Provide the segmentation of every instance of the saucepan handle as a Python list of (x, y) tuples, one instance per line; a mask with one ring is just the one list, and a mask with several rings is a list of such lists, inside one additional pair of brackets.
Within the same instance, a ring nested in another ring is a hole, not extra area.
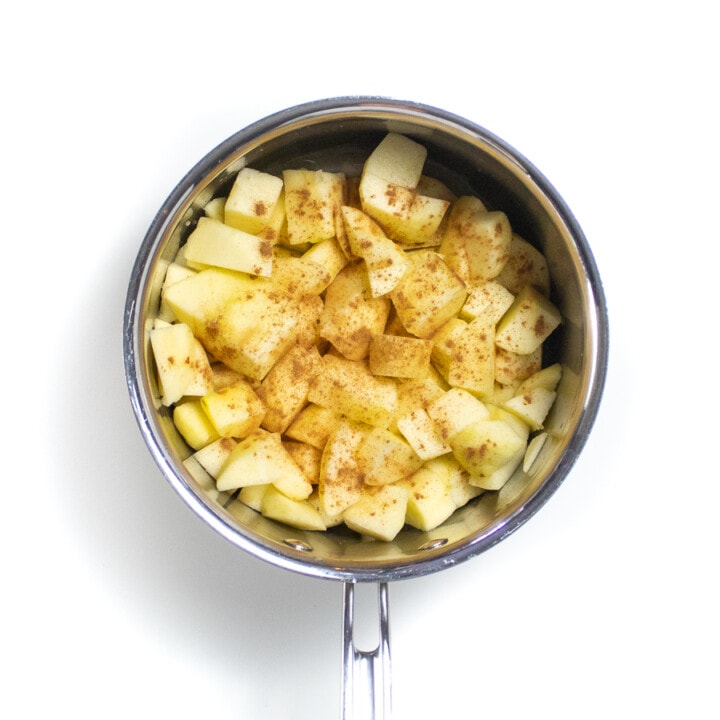
[(373, 650), (362, 650), (357, 647), (354, 636), (355, 616), (355, 582), (344, 582), (343, 618), (343, 653), (342, 720), (391, 720), (391, 687), (388, 598), (388, 587), (386, 582), (378, 583), (379, 642)]

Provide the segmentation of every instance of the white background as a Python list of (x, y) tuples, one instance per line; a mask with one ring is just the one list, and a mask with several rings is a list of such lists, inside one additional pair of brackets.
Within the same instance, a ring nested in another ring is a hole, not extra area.
[(3, 423), (0, 626), (0, 716), (14, 720), (29, 718), (337, 718), (340, 686), (341, 586), (280, 570), (229, 546), (185, 507), (157, 471), (134, 424), (124, 382), (121, 341), (122, 309), (132, 262), (154, 213), (183, 174), (222, 139), (266, 114), (303, 101), (348, 94), (377, 94), (424, 102), (466, 116), (504, 138), (541, 169), (567, 201), (585, 231), (604, 280), (611, 317), (611, 357), (605, 397), (592, 437), (568, 479), (539, 515), (493, 550), (457, 568), (390, 586), (395, 717), (401, 720), (448, 717), (555, 718), (718, 718), (718, 489), (717, 444), (718, 182), (718, 49), (709, 3), (604, 2), (362, 3), (135, 2), (113, 4), (32, 2), (3, 12), (0, 69), (3, 99), (0, 168), (2, 189)]

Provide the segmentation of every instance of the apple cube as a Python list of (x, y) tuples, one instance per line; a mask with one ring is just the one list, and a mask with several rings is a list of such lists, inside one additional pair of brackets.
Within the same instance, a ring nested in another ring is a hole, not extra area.
[(475, 477), (481, 476), (488, 477), (512, 460), (520, 453), (524, 452), (525, 442), (509, 424), (501, 420), (486, 419), (478, 421), (467, 426), (449, 440), (454, 455), (462, 467)]
[[(268, 484), (261, 484), (259, 485), (251, 485), (241, 488), (237, 496), (238, 501), (258, 512), (262, 512), (262, 502), (265, 494), (272, 485)], [(226, 508), (233, 514), (232, 503)]]
[(464, 284), (437, 253), (427, 248), (407, 253), (410, 265), (393, 292), (391, 298), (399, 319), (408, 332), (418, 337), (428, 339), (451, 318), (456, 316), (462, 307), (467, 297), (467, 291)]
[(326, 267), (306, 257), (287, 256), (275, 255), (273, 262), (272, 282), (275, 288), (281, 293), (290, 298), (300, 299), (307, 295), (320, 294), (326, 289), (332, 279)]
[(501, 489), (512, 476), (521, 464), (524, 456), (525, 447), (521, 447), (513, 456), (489, 475), (485, 476), (481, 475), (470, 475), (468, 482), (472, 485), (484, 490), (493, 491), (497, 491)]
[(165, 292), (168, 287), (175, 283), (195, 275), (197, 271), (178, 262), (173, 262), (168, 265), (165, 275), (161, 291), (160, 307), (158, 313), (158, 318), (171, 322), (177, 318), (165, 301)]
[(387, 297), (370, 297), (367, 275), (361, 260), (344, 267), (327, 288), (323, 309), (320, 318), (319, 334), (328, 341), (341, 353), (350, 360), (360, 360), (368, 356), (370, 340), (374, 335), (383, 333), (390, 312), (391, 304)]
[(205, 216), (217, 220), (221, 222), (225, 222), (225, 205), (228, 197), (220, 197), (216, 197), (207, 202), (203, 208)]
[(541, 430), (546, 417), (555, 400), (556, 392), (541, 386), (536, 386), (523, 392), (504, 402), (502, 407), (520, 417), (533, 430)]
[(324, 355), (315, 381), (311, 386), (308, 395), (309, 402), (325, 407), (358, 422), (362, 422), (380, 428), (388, 428), (394, 417), (397, 407), (397, 388), (393, 379), (373, 376), (364, 362), (348, 360), (342, 356)]
[(362, 474), (358, 468), (356, 458), (357, 449), (365, 436), (362, 426), (347, 420), (342, 420), (330, 432), (322, 454), (318, 491), (321, 511), (330, 516), (338, 515), (362, 497), (364, 482)]
[(496, 340), (497, 345), (506, 350), (520, 354), (530, 354), (537, 350), (556, 328), (561, 324), (562, 316), (556, 306), (539, 291), (529, 285), (523, 288), (516, 296), (514, 302), (497, 325)]
[(202, 269), (210, 266), (228, 269), (269, 278), (272, 272), (272, 244), (266, 240), (207, 217), (200, 217), (195, 230), (188, 236), (185, 252), (185, 259), (189, 266)]
[(265, 407), (249, 383), (243, 380), (223, 389), (211, 392), (202, 398), (201, 402), (206, 414), (221, 437), (228, 437), (243, 438), (255, 431), (260, 425), (265, 414)]
[(265, 516), (274, 520), (279, 521), (296, 528), (306, 530), (322, 531), (327, 529), (325, 524), (318, 510), (305, 499), (293, 499), (287, 496), (271, 484), (263, 494), (261, 504), (261, 513)]
[(213, 478), (217, 478), (223, 466), (237, 443), (236, 439), (229, 437), (220, 437), (194, 453), (194, 457), (199, 463)]
[(336, 238), (330, 238), (312, 245), (302, 256), (305, 260), (311, 260), (316, 263), (323, 266), (327, 271), (331, 282), (344, 267), (348, 262), (348, 258)]
[(341, 416), (333, 410), (311, 403), (304, 407), (289, 427), (285, 432), (286, 437), (322, 450), (325, 446), (332, 429), (337, 425)]
[(443, 472), (441, 468), (435, 468), (431, 466), (424, 466), (407, 478), (397, 483), (408, 490), (408, 496), (405, 521), (410, 525), (422, 531), (429, 531), (441, 525), (457, 508), (455, 501), (451, 493), (447, 473)]
[(238, 173), (227, 197), (224, 210), (224, 222), (228, 225), (250, 234), (256, 234), (269, 225), (272, 214), (283, 189), (283, 182), (281, 178), (249, 167), (244, 167)]
[(510, 291), (498, 282), (491, 280), (479, 286), (471, 288), (470, 293), (458, 316), (469, 322), (480, 317), (495, 326), (512, 304), (514, 296)]
[(514, 294), (518, 293), (525, 285), (532, 285), (544, 295), (549, 297), (550, 291), (550, 276), (547, 261), (543, 254), (527, 241), (518, 235), (513, 233), (509, 249), (508, 259), (496, 280)]
[(392, 484), (365, 488), (359, 500), (343, 511), (343, 519), (346, 525), (351, 529), (365, 536), (388, 542), (394, 539), (405, 523), (405, 519), (408, 499), (408, 490), (401, 486)]
[(198, 450), (218, 438), (219, 434), (203, 409), (200, 399), (194, 399), (177, 404), (173, 410), (173, 423), (187, 444), (194, 450)]
[(429, 372), (429, 366), (432, 348), (432, 341), (416, 338), (383, 334), (371, 336), (368, 351), (368, 362), (370, 370), (373, 374), (390, 377), (414, 379), (426, 377)]
[(260, 428), (237, 444), (225, 462), (217, 478), (217, 486), (219, 490), (233, 490), (250, 485), (265, 484), (271, 483), (288, 497), (295, 500), (306, 499), (312, 491), (312, 485), (288, 453), (282, 443), (281, 436), (277, 433), (270, 433)]
[(223, 492), (219, 492), (216, 487), (214, 478), (203, 468), (193, 455), (191, 455), (184, 459), (182, 463), (184, 467), (193, 479), (209, 498), (223, 505), (227, 502), (229, 495)]
[(495, 357), (495, 380), (502, 385), (515, 387), (542, 368), (542, 346), (538, 347), (534, 352), (524, 355), (511, 352), (496, 346)]
[(341, 210), (351, 252), (364, 260), (372, 297), (379, 297), (385, 295), (394, 289), (407, 268), (408, 262), (402, 249), (386, 236), (378, 224), (364, 212), (348, 206), (343, 206)]
[(364, 173), (359, 186), (362, 209), (381, 226), (387, 236), (393, 240), (408, 245), (423, 245), (436, 238), (440, 226), (450, 205), (448, 201), (418, 194), (408, 188), (388, 181), (372, 173)]
[(211, 388), (212, 376), (209, 363), (206, 355), (194, 336), (190, 327), (183, 323), (154, 327), (150, 332), (150, 342), (156, 366), (158, 379), (162, 395), (162, 403), (167, 406), (172, 405), (188, 393), (188, 389), (198, 395)]
[(444, 439), (425, 408), (419, 407), (398, 418), (397, 425), (399, 431), (407, 441), (417, 455), (424, 460), (430, 459), (451, 452), (451, 447)]
[(518, 394), (540, 387), (553, 391), (556, 389), (562, 377), (563, 369), (561, 363), (555, 363), (551, 365), (540, 369), (525, 379), (518, 388)]
[(320, 355), (315, 347), (307, 348), (296, 344), (272, 367), (259, 386), (257, 393), (266, 410), (262, 423), (263, 427), (272, 432), (284, 432), (306, 404), (310, 386), (314, 382), (320, 363)]
[(452, 388), (428, 406), (427, 411), (442, 439), (449, 442), (464, 428), (479, 421), (489, 419), (490, 412), (484, 403), (469, 392), (461, 388)]
[(379, 177), (387, 181), (413, 190), (420, 180), (427, 155), (427, 150), (424, 146), (401, 134), (389, 132), (380, 142), (369, 155), (364, 164), (363, 174), (368, 173)]
[(301, 442), (290, 440), (283, 440), (283, 444), (288, 453), (307, 478), (313, 485), (317, 485), (319, 481), (322, 451), (316, 447)]
[(285, 195), (285, 209), (287, 220), (288, 243), (293, 246), (319, 242), (336, 236), (336, 216), (344, 201), (345, 187), (345, 177), (343, 173), (332, 173), (320, 170), (290, 169), (283, 172)]
[(421, 466), (423, 462), (405, 438), (388, 430), (377, 428), (372, 428), (366, 432), (356, 451), (357, 465), (367, 485), (384, 485), (392, 483), (411, 474)]

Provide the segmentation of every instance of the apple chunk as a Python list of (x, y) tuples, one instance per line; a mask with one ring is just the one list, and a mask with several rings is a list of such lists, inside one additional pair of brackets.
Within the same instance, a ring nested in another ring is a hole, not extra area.
[(555, 305), (540, 292), (531, 285), (526, 285), (516, 296), (511, 306), (499, 322), (497, 327), (496, 338), (496, 344), (503, 349), (520, 354), (529, 354), (535, 352), (556, 328), (560, 325), (562, 317), (560, 312)]

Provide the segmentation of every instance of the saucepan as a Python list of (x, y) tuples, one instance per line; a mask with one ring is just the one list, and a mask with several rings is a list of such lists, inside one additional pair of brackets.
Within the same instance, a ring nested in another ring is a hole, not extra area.
[[(483, 553), (516, 531), (542, 507), (568, 475), (582, 450), (598, 413), (606, 375), (608, 352), (608, 318), (602, 282), (588, 242), (573, 214), (554, 187), (532, 163), (502, 139), (472, 121), (439, 108), (404, 100), (358, 96), (317, 100), (279, 111), (240, 130), (208, 153), (176, 185), (153, 220), (139, 248), (130, 279), (124, 314), (124, 355), (126, 380), (133, 409), (141, 433), (160, 471), (187, 506), (220, 535), (245, 552), (288, 571), (339, 582), (343, 588), (342, 718), (349, 720), (362, 705), (364, 717), (389, 718), (391, 702), (388, 584), (392, 581), (420, 577), (443, 570)], [(553, 299), (564, 317), (548, 348), (548, 360), (562, 364), (563, 371), (554, 406), (545, 422), (546, 439), (535, 462), (526, 471), (521, 466), (500, 490), (481, 494), (432, 531), (420, 531), (406, 525), (392, 542), (370, 542), (356, 533), (301, 531), (264, 517), (250, 507), (236, 506), (229, 512), (221, 496), (196, 479), (184, 462), (192, 452), (175, 429), (168, 409), (160, 404), (148, 333), (158, 312), (161, 285), (167, 268), (196, 223), (208, 201), (226, 192), (234, 176), (245, 165), (277, 175), (291, 166), (359, 174), (366, 156), (384, 135), (390, 131), (406, 135), (428, 148), (427, 173), (441, 180), (457, 194), (478, 194), (488, 205), (505, 211), (515, 231), (544, 253), (550, 269)], [(358, 583), (377, 584), (379, 641), (375, 649), (359, 649), (353, 638)]]

